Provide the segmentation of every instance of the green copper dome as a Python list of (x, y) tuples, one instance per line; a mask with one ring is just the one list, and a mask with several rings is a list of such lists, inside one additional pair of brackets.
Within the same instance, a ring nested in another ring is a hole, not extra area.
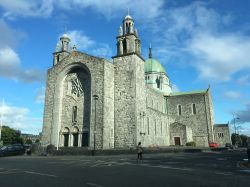
[(165, 69), (156, 59), (150, 58), (146, 60), (144, 65), (144, 69), (145, 73), (154, 72), (165, 73), (166, 75), (166, 71)]

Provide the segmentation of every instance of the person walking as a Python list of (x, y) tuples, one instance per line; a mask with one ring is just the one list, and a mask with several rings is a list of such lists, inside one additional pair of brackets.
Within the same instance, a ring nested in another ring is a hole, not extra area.
[(143, 151), (142, 146), (140, 141), (137, 146), (137, 162), (140, 160), (142, 160), (142, 153)]

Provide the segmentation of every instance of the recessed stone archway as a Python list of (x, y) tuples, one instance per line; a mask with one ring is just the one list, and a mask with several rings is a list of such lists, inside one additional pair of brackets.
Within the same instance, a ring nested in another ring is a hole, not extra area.
[(81, 146), (81, 133), (85, 129), (90, 129), (91, 107), (91, 75), (88, 69), (85, 65), (80, 66), (76, 65), (77, 66), (72, 66), (66, 71), (64, 71), (64, 78), (62, 79), (60, 93), (60, 123), (59, 125), (63, 128), (63, 127), (68, 126), (75, 127), (71, 128), (71, 132), (69, 136), (69, 146)]
[(63, 145), (64, 147), (68, 147), (69, 145), (70, 131), (71, 130), (67, 127), (65, 127), (62, 132), (62, 139)]
[(176, 122), (175, 122), (171, 124), (170, 125), (170, 145), (186, 145), (187, 141), (187, 130), (186, 125)]

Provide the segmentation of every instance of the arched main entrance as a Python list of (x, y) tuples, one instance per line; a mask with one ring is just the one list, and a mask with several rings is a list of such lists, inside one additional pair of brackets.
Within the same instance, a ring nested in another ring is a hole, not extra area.
[[(61, 101), (60, 99), (61, 105), (61, 113), (60, 118), (61, 124), (61, 128), (68, 127), (72, 130), (71, 134), (63, 136), (68, 140), (68, 145), (64, 142), (63, 146), (82, 146), (82, 135), (83, 129), (88, 129), (87, 133), (89, 132), (90, 126), (91, 104), (91, 75), (88, 69), (85, 65), (81, 64), (75, 64), (68, 69), (68, 71), (65, 70), (65, 76), (62, 82), (61, 91), (60, 89), (61, 95)], [(84, 146), (90, 146), (87, 144), (90, 140), (84, 141)], [(87, 137), (89, 138), (89, 134)]]

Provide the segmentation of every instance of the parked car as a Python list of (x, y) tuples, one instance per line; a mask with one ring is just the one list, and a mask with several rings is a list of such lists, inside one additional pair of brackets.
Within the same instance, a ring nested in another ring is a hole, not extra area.
[(209, 145), (210, 148), (217, 148), (218, 146), (218, 144), (214, 142), (210, 142)]
[(0, 156), (10, 156), (19, 155), (23, 155), (25, 152), (25, 147), (21, 144), (15, 144), (11, 145), (7, 145), (0, 148)]

